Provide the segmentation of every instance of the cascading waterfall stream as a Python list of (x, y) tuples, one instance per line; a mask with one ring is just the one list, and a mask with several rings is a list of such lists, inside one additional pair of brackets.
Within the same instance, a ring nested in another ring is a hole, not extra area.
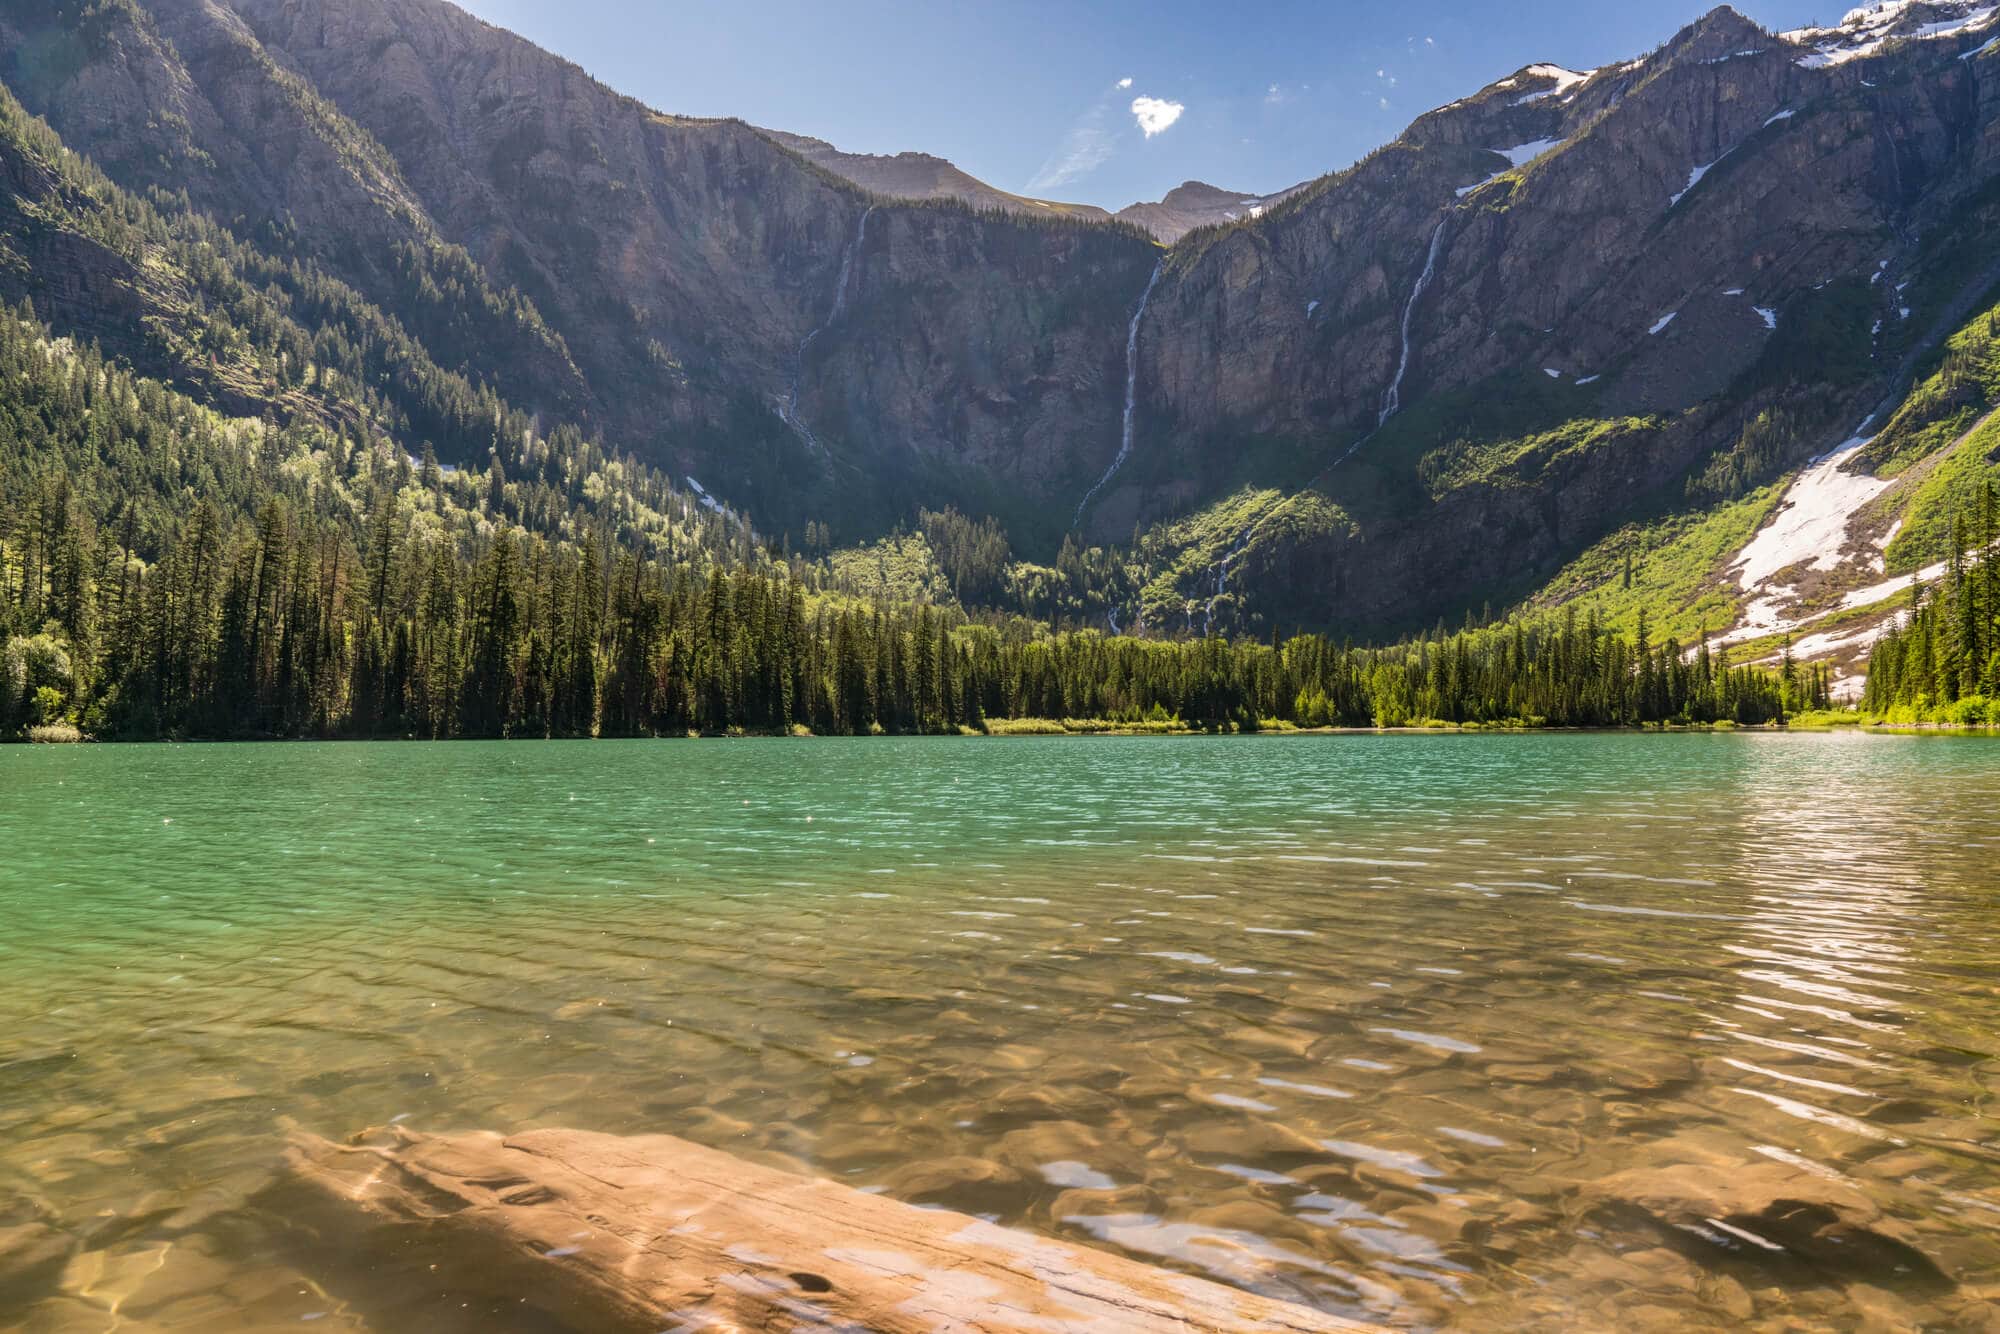
[(1113, 477), (1127, 460), (1134, 442), (1135, 413), (1138, 367), (1138, 341), (1141, 324), (1164, 265), (1164, 257), (1156, 265), (1143, 292), (1129, 324), (1126, 348), (1126, 372), (1120, 447), (1106, 471), (1086, 493), (1077, 506), (1072, 524), (1073, 529), (1080, 524), (1084, 513), (1093, 498)]
[(1386, 392), (1378, 420), (1378, 428), (1400, 409), (1400, 390), (1409, 365), (1411, 354), (1410, 332), (1413, 316), (1418, 303), (1432, 281), (1443, 244), (1448, 219), (1440, 219), (1432, 234), (1425, 264), (1414, 285), (1403, 311), (1400, 324), (1400, 351), (1396, 371)]
[(855, 233), (845, 250), (838, 273), (833, 305), (825, 320), (803, 338), (796, 349), (794, 370), (781, 416), (824, 460), (831, 461), (828, 452), (799, 413), (798, 403), (806, 353), (811, 343), (845, 313), (856, 256), (864, 243), (868, 220), (876, 207), (871, 204), (860, 216)]
[(862, 214), (858, 222), (856, 233), (844, 255), (838, 276), (834, 305), (825, 324), (830, 325), (844, 314), (847, 306), (850, 281), (856, 257), (864, 244), (868, 222), (876, 207), (871, 204)]
[(1203, 635), (1206, 639), (1211, 634), (1214, 614), (1217, 603), (1226, 591), (1227, 578), (1231, 564), (1247, 550), (1263, 520), (1261, 516), (1233, 548), (1222, 557), (1216, 568), (1217, 575), (1215, 592), (1208, 601), (1205, 608), (1203, 627)]
[[(1377, 432), (1401, 408), (1400, 392), (1411, 358), (1411, 328), (1416, 308), (1433, 280), (1444, 247), (1449, 214), (1439, 220), (1431, 235), (1425, 263), (1414, 284), (1401, 315), (1399, 360), (1392, 380), (1386, 391), (1378, 420)], [(1217, 562), (1215, 592), (1206, 603), (1203, 625), (1204, 638), (1211, 634), (1216, 605), (1225, 593), (1231, 565), (1243, 555), (1263, 524), (1278, 507), (1274, 507), (1253, 523), (1236, 544)], [(1353, 456), (1376, 432), (1370, 432), (1354, 442), (1308, 484), (1308, 488)]]

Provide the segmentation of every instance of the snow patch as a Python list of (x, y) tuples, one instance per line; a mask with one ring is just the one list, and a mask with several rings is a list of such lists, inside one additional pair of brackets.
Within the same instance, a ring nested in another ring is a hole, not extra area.
[(1763, 127), (1767, 128), (1782, 121), (1793, 118), (1796, 114), (1795, 110), (1788, 108), (1775, 114), (1764, 122)]
[(1539, 158), (1563, 142), (1558, 139), (1542, 139), (1507, 148), (1494, 148), (1490, 151), (1507, 159), (1510, 167), (1491, 174), (1479, 181), (1455, 190), (1456, 196), (1461, 199), (1504, 175), (1508, 171), (1525, 165)]
[(1562, 372), (1556, 368), (1548, 367), (1544, 367), (1544, 373), (1551, 378), (1560, 380), (1562, 377)]
[(1574, 383), (1578, 386), (1587, 385), (1596, 382), (1601, 379), (1601, 375), (1595, 373), (1589, 376), (1577, 379)]
[(1954, 35), (1985, 25), (2000, 11), (2000, 6), (1990, 6), (1955, 19), (1935, 21), (1918, 28), (1913, 35), (1918, 38), (1930, 38)]
[(1649, 327), (1648, 334), (1656, 336), (1665, 330), (1674, 320), (1678, 314), (1678, 310), (1669, 312), (1661, 317)]
[(1305, 316), (1310, 317), (1319, 306), (1320, 302), (1316, 299), (1309, 301), (1305, 308)]
[(695, 493), (698, 501), (703, 507), (720, 516), (726, 516), (728, 512), (727, 507), (710, 494), (702, 484), (689, 474), (685, 479), (689, 486)]
[(1777, 326), (1777, 315), (1774, 308), (1753, 307), (1754, 312), (1759, 315), (1769, 330), (1775, 330)]
[(1513, 167), (1520, 167), (1537, 159), (1559, 145), (1562, 141), (1558, 139), (1542, 139), (1532, 141), (1509, 148), (1496, 148), (1491, 150), (1506, 158)]
[[(1594, 76), (1598, 70), (1573, 71), (1553, 64), (1536, 64), (1523, 72), (1531, 76), (1553, 80), (1553, 84), (1548, 88), (1525, 94), (1515, 99), (1513, 105), (1530, 104), (1554, 97), (1564, 96)], [(1517, 82), (1518, 78), (1510, 78), (1505, 86), (1511, 86)]]
[(1940, 562), (1911, 574), (1895, 577), (1845, 595), (1841, 600), (1840, 611), (1852, 611), (1869, 606), (1906, 591), (1917, 582), (1934, 583), (1946, 573), (1949, 567), (1947, 562)]
[(1738, 560), (1740, 586), (1747, 592), (1762, 592), (1775, 575), (1806, 561), (1813, 570), (1830, 571), (1838, 567), (1849, 522), (1862, 507), (1893, 485), (1893, 480), (1845, 471), (1844, 467), (1873, 437), (1856, 436), (1809, 466), (1786, 492), (1774, 517), (1753, 537)]
[(1719, 158), (1714, 162), (1693, 168), (1688, 176), (1687, 183), (1681, 191), (1671, 196), (1668, 207), (1673, 208), (1688, 193), (1693, 190), (1721, 159)]
[[(1961, 9), (1955, 16), (1904, 28), (1901, 22), (1910, 15), (1914, 0), (1887, 0), (1883, 3), (1852, 9), (1835, 29), (1807, 28), (1781, 34), (1788, 41), (1813, 47), (1794, 63), (1808, 69), (1828, 68), (1875, 55), (1891, 42), (1899, 39), (1930, 40), (1958, 35), (1987, 25), (2000, 11), (2000, 5)], [(1930, 0), (1922, 6), (1926, 11), (1949, 8), (1952, 0)]]
[(1577, 71), (1551, 64), (1542, 63), (1528, 67), (1527, 73), (1534, 76), (1554, 79), (1556, 92), (1565, 92), (1586, 81), (1597, 73), (1596, 69)]

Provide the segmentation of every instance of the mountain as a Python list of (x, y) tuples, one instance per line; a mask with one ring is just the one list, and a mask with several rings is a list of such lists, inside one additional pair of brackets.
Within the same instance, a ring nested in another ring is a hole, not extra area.
[[(1958, 453), (1990, 390), (1972, 366), (2000, 270), (2000, 29), (1990, 8), (1961, 0), (1875, 5), (1830, 28), (1774, 35), (1723, 7), (1636, 59), (1588, 72), (1536, 64), (1427, 115), (1355, 166), (1267, 198), (1190, 184), (1117, 215), (1003, 195), (935, 157), (845, 155), (815, 139), (657, 112), (441, 0), (27, 0), (0, 13), (0, 84), (105, 176), (94, 223), (52, 220), (65, 186), (20, 152), (0, 160), (7, 195), (0, 296), (225, 409), (372, 418), (414, 453), (481, 468), (507, 422), (569, 426), (613, 457), (692, 479), (772, 533), (828, 530), (839, 545), (871, 544), (948, 507), (997, 525), (1019, 568), (993, 589), (1084, 578), (1078, 549), (1101, 548), (1092, 595), (1108, 623), (1158, 634), (1310, 627), (1381, 637), (1461, 617), (1589, 604), (1617, 622), (1738, 632), (1747, 653), (1817, 629), (1840, 597), (1940, 560), (1938, 508), (1983, 474)], [(1868, 432), (1830, 489), (1869, 507), (1809, 524), (1817, 579), (1747, 554), (1800, 465)], [(160, 235), (105, 244), (100, 232), (142, 199)], [(322, 361), (368, 387), (367, 402), (326, 389)]]
[(919, 152), (879, 155), (847, 153), (820, 139), (768, 128), (761, 132), (810, 162), (875, 195), (904, 200), (953, 200), (975, 209), (1033, 217), (1055, 217), (1099, 221), (1115, 218), (1137, 227), (1169, 246), (1195, 229), (1260, 216), (1263, 211), (1302, 189), (1303, 185), (1263, 196), (1222, 189), (1193, 180), (1171, 190), (1161, 201), (1133, 203), (1112, 214), (1098, 207), (1030, 198), (1005, 192), (976, 178), (946, 160)]
[(1056, 202), (1011, 194), (979, 180), (944, 159), (918, 152), (879, 155), (847, 153), (820, 139), (766, 128), (763, 133), (800, 156), (875, 195), (906, 200), (953, 200), (975, 209), (1035, 216), (1050, 216), (1104, 221), (1112, 215), (1095, 206)]
[(1265, 211), (1308, 187), (1302, 184), (1270, 195), (1257, 195), (1223, 189), (1197, 181), (1189, 181), (1170, 191), (1160, 201), (1135, 203), (1117, 211), (1116, 217), (1144, 229), (1169, 246), (1196, 229), (1260, 218)]

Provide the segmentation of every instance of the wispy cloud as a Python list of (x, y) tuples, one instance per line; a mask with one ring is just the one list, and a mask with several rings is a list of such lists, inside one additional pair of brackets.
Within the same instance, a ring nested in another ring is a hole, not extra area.
[(1048, 192), (1088, 175), (1110, 157), (1115, 147), (1114, 135), (1106, 125), (1108, 106), (1103, 99), (1077, 119), (1062, 141), (1025, 187), (1031, 195)]
[(1182, 103), (1142, 95), (1133, 99), (1130, 108), (1136, 122), (1146, 137), (1150, 138), (1166, 130), (1179, 120), (1185, 109)]

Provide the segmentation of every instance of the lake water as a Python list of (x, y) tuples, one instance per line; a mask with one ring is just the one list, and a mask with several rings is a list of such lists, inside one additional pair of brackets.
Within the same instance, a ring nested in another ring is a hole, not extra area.
[[(2000, 1248), (2000, 741), (1746, 734), (0, 748), (0, 1327), (34, 1330), (549, 1330), (549, 1319), (451, 1291), (421, 1243), (389, 1251), (300, 1224), (280, 1154), (293, 1127), (339, 1138), (395, 1120), (428, 1130), (557, 1126), (671, 1134), (915, 1202), (945, 1206), (1384, 1324), (1430, 1328), (1996, 1328)], [(1791, 1245), (1764, 1190), (1840, 1216), (1832, 1258)], [(1659, 1205), (1688, 1179), (1744, 1198)], [(22, 1265), (29, 1244), (69, 1249), (67, 1264)]]

